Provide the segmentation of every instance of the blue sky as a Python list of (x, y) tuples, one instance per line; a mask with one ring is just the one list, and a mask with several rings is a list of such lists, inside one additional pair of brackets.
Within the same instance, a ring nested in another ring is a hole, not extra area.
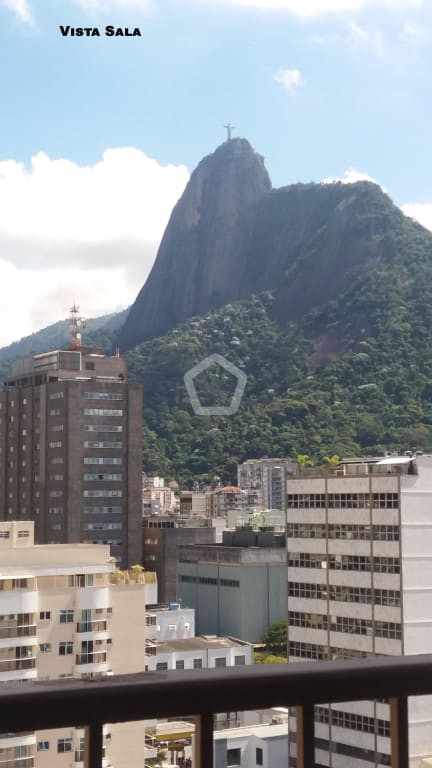
[[(0, 0), (0, 65), (1, 91), (0, 156), (0, 279), (11, 288), (0, 299), (0, 315), (14, 320), (0, 337), (0, 344), (66, 315), (72, 292), (88, 315), (124, 306), (134, 298), (150, 267), (169, 214), (196, 163), (224, 140), (224, 122), (233, 121), (237, 135), (246, 137), (264, 157), (274, 185), (344, 176), (351, 169), (351, 179), (365, 173), (380, 183), (400, 206), (432, 228), (432, 174), (430, 154), (432, 43), (432, 2), (425, 0)], [(59, 25), (99, 27), (102, 37), (61, 37)], [(142, 37), (104, 37), (105, 24), (141, 29)], [(25, 297), (26, 309), (15, 314), (17, 290)]]

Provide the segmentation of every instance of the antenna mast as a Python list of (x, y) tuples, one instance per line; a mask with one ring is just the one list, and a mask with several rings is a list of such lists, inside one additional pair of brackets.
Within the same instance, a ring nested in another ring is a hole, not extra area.
[(69, 325), (69, 336), (70, 342), (68, 348), (72, 350), (81, 348), (81, 329), (86, 328), (86, 322), (85, 318), (79, 316), (79, 307), (75, 304), (70, 308)]

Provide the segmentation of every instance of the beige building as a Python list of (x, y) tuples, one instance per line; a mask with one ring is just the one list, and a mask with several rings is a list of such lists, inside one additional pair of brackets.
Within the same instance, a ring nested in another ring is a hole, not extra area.
[[(33, 521), (0, 522), (0, 681), (42, 680), (73, 677), (90, 678), (114, 674), (142, 672), (145, 668), (146, 602), (152, 603), (157, 601), (156, 574), (118, 575), (109, 547), (89, 544), (69, 544), (35, 545)], [(84, 731), (73, 728), (23, 734), (0, 735), (0, 765), (5, 764), (10, 768), (79, 768), (83, 765)], [(143, 723), (105, 726), (105, 765), (115, 768), (142, 768), (144, 763), (145, 731)], [(134, 616), (134, 633), (130, 632), (130, 616)]]
[(41, 543), (91, 542), (110, 545), (112, 554), (122, 567), (141, 562), (142, 552), (141, 544), (142, 392), (140, 385), (128, 382), (125, 358), (104, 356), (98, 349), (81, 347), (76, 349), (54, 351), (15, 361), (0, 397), (0, 520), (33, 520), (35, 524), (35, 541)]
[[(432, 648), (432, 456), (410, 455), (405, 456), (389, 455), (382, 457), (343, 460), (335, 470), (311, 469), (288, 481), (287, 512), (288, 599), (288, 661), (358, 658), (373, 656), (430, 653)], [(334, 768), (362, 768), (391, 765), (389, 706), (385, 701), (357, 701), (315, 706), (316, 765)], [(409, 732), (410, 768), (424, 768), (432, 756), (432, 697), (414, 697), (409, 703)], [(290, 766), (296, 766), (295, 721), (290, 726)]]

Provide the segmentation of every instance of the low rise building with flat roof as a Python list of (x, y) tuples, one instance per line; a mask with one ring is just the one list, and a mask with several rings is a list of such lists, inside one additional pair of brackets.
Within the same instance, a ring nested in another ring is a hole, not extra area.
[(180, 669), (202, 669), (235, 666), (253, 663), (253, 644), (231, 637), (218, 637), (201, 635), (194, 637), (151, 644), (147, 644), (147, 669), (153, 671), (158, 671)]

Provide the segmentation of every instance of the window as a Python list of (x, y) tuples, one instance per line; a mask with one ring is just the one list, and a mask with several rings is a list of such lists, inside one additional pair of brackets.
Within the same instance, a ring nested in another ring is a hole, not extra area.
[(215, 660), (215, 667), (226, 667), (226, 658), (224, 657), (216, 657)]
[(41, 611), (39, 615), (40, 620), (49, 620), (51, 617), (51, 612), (49, 611)]
[(228, 749), (226, 755), (226, 762), (227, 768), (231, 766), (241, 766), (241, 748), (236, 748), (234, 749)]
[(65, 609), (67, 610), (61, 610), (60, 613), (60, 623), (72, 623), (74, 619), (74, 611), (70, 609)]
[(123, 448), (123, 442), (119, 441), (84, 441), (84, 448)]
[(71, 752), (72, 750), (72, 738), (62, 738), (57, 740), (57, 752), (60, 753)]
[(105, 425), (93, 424), (91, 425), (84, 425), (84, 431), (97, 432), (123, 432), (123, 425)]
[(84, 410), (84, 415), (97, 416), (123, 416), (123, 410), (120, 409), (86, 408)]
[(243, 655), (239, 655), (241, 656), (235, 656), (235, 665), (244, 665), (245, 663), (245, 658), (247, 658)]
[(121, 514), (122, 510), (121, 506), (87, 506), (83, 508), (83, 514)]
[(177, 625), (175, 624), (169, 624), (168, 626), (168, 630), (171, 631), (175, 631), (177, 627)]
[(27, 579), (23, 578), (21, 579), (13, 579), (12, 582), (12, 589), (26, 589), (28, 586)]
[(59, 655), (72, 655), (73, 651), (73, 642), (71, 641), (61, 641), (63, 642), (59, 642)]
[(49, 745), (50, 747), (49, 741), (41, 741), (37, 743), (37, 751), (45, 751), (49, 750)]
[(18, 533), (18, 538), (29, 538), (30, 534), (30, 531), (28, 530), (19, 530)]
[(8, 531), (0, 531), (0, 539), (9, 539), (10, 537), (10, 532)]
[(84, 476), (84, 481), (122, 481), (122, 473), (113, 473), (95, 474), (85, 473)]
[(193, 668), (196, 669), (202, 669), (203, 667), (203, 663), (201, 658), (197, 658), (193, 660)]
[(86, 498), (111, 498), (115, 497), (118, 498), (122, 497), (122, 490), (108, 490), (105, 489), (101, 490), (85, 490), (82, 495)]
[(168, 663), (166, 662), (160, 662), (156, 664), (156, 670), (159, 671), (167, 671), (168, 669)]
[(119, 393), (109, 392), (84, 392), (84, 397), (88, 399), (99, 400), (116, 400), (118, 401), (123, 399), (123, 394)]
[(177, 660), (176, 663), (176, 669), (183, 669), (185, 668), (184, 661), (182, 660)]
[(121, 530), (122, 526), (121, 522), (97, 522), (93, 523), (84, 523), (84, 530)]
[(83, 588), (87, 586), (93, 586), (94, 580), (94, 574), (77, 574), (75, 575), (68, 576), (68, 587), (76, 587)]
[(39, 646), (40, 652), (43, 653), (51, 652), (51, 643), (41, 643)]
[(256, 750), (256, 765), (258, 766), (262, 766), (264, 765), (263, 760), (263, 749), (257, 747)]
[(115, 457), (84, 457), (84, 465), (122, 465), (122, 459)]

